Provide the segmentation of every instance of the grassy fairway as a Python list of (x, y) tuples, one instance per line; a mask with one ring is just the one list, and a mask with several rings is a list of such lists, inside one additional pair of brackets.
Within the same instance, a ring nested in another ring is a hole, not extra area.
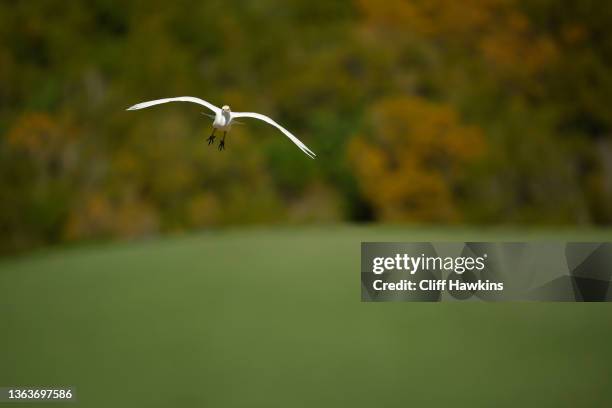
[(360, 303), (359, 242), (367, 240), (521, 240), (530, 239), (611, 240), (610, 231), (557, 231), (524, 234), (518, 231), (432, 230), (368, 227), (234, 230), (136, 243), (112, 244), (46, 251), (34, 255), (0, 261), (0, 385), (74, 385), (82, 407), (386, 407), (533, 406), (566, 407), (607, 406), (612, 398), (612, 307), (608, 304), (498, 303), (383, 303)]

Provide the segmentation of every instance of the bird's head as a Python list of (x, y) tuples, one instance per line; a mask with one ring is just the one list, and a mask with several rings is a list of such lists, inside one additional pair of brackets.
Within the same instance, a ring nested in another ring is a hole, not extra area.
[(223, 105), (225, 106), (221, 106), (223, 107), (221, 108), (223, 112), (228, 113), (231, 111), (229, 106), (227, 105)]

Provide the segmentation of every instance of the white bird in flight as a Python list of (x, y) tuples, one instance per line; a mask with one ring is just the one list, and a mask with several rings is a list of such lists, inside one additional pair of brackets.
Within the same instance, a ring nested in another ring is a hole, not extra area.
[(248, 112), (232, 112), (229, 106), (224, 105), (221, 109), (208, 102), (199, 98), (188, 96), (181, 97), (167, 98), (143, 102), (130, 107), (126, 110), (137, 110), (147, 108), (151, 106), (172, 102), (189, 102), (199, 104), (208, 108), (214, 113), (213, 130), (211, 136), (207, 139), (209, 145), (214, 143), (216, 129), (217, 130), (223, 131), (223, 138), (220, 142), (219, 146), (219, 150), (223, 150), (225, 146), (225, 137), (231, 126), (236, 118), (253, 118), (261, 120), (277, 128), (301, 149), (305, 154), (314, 159), (316, 155), (303, 143), (296, 137), (283, 127), (267, 116), (258, 113)]

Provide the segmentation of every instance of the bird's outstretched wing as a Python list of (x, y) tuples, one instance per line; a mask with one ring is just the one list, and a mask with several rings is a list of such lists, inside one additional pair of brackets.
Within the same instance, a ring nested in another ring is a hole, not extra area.
[(316, 154), (313, 152), (303, 143), (296, 137), (283, 127), (277, 123), (272, 119), (264, 115), (258, 113), (248, 112), (232, 112), (232, 118), (253, 118), (261, 120), (279, 129), (283, 133), (292, 141), (306, 154), (313, 159), (315, 158)]
[(216, 114), (221, 110), (212, 104), (202, 99), (194, 97), (188, 96), (183, 96), (181, 97), (167, 98), (149, 101), (144, 102), (131, 106), (126, 110), (137, 110), (147, 108), (155, 105), (162, 104), (170, 102), (190, 102), (198, 104), (206, 107), (212, 111)]

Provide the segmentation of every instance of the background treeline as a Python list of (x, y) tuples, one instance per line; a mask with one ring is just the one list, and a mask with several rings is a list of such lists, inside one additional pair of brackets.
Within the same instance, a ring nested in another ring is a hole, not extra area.
[[(0, 250), (10, 251), (48, 243), (98, 237), (133, 236), (233, 224), (289, 222), (367, 221), (437, 223), (609, 224), (612, 220), (612, 7), (605, 1), (512, 0), (210, 1), (49, 1), (1, 1), (0, 11)], [(142, 100), (193, 94), (237, 110), (256, 110), (280, 120), (319, 155), (311, 161), (277, 131), (255, 122), (235, 127), (227, 141), (227, 151), (220, 153), (204, 143), (212, 127), (197, 105), (176, 104), (130, 113), (123, 109)]]

